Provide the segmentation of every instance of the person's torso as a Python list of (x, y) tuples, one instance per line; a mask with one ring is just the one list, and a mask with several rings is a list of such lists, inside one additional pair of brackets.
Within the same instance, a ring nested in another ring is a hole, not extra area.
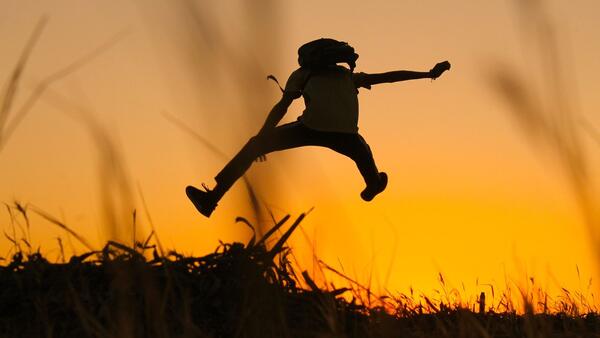
[(337, 66), (322, 70), (315, 70), (309, 71), (306, 84), (305, 84), (302, 92), (305, 102), (306, 108), (299, 120), (310, 128), (323, 131), (354, 133), (358, 131), (358, 99), (357, 95), (358, 91), (355, 86), (351, 72), (347, 69), (341, 66)]

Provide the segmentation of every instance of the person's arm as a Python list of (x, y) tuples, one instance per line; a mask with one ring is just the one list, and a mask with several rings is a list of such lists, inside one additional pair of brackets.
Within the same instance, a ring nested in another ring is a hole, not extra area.
[[(282, 97), (274, 106), (269, 113), (262, 127), (258, 133), (254, 138), (259, 138), (269, 133), (269, 131), (273, 130), (285, 115), (287, 111), (293, 100), (300, 96), (294, 93), (284, 92)], [(261, 162), (266, 161), (266, 155), (263, 154), (256, 159), (257, 162)]]
[(412, 71), (400, 70), (398, 71), (394, 71), (382, 73), (372, 74), (366, 74), (364, 79), (365, 83), (369, 85), (373, 85), (383, 83), (390, 83), (409, 80), (427, 78), (431, 77), (429, 72), (422, 72)]
[(257, 135), (258, 136), (262, 135), (277, 126), (277, 125), (285, 115), (293, 100), (299, 98), (302, 94), (302, 90), (305, 83), (307, 74), (300, 69), (298, 69), (291, 74), (287, 82), (281, 98), (274, 106), (269, 113), (261, 129)]
[(272, 129), (275, 128), (280, 121), (285, 115), (287, 111), (293, 100), (298, 97), (291, 93), (284, 92), (282, 97), (274, 106), (269, 113), (258, 135), (262, 135)]
[(390, 83), (409, 80), (427, 78), (435, 79), (441, 75), (446, 70), (450, 69), (450, 63), (447, 61), (436, 64), (429, 72), (423, 72), (402, 70), (383, 73), (369, 74), (364, 74), (357, 83), (357, 87), (362, 87), (369, 88), (373, 85), (383, 83)]

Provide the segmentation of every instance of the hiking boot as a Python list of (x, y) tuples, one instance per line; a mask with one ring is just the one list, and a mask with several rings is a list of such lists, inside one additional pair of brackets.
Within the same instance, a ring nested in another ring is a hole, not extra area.
[(217, 201), (214, 192), (209, 189), (203, 185), (205, 191), (198, 189), (192, 186), (186, 186), (186, 194), (195, 207), (200, 213), (208, 218), (214, 210), (217, 205)]
[(371, 201), (374, 197), (380, 193), (385, 190), (386, 187), (388, 182), (388, 178), (386, 173), (384, 172), (379, 172), (378, 174), (379, 180), (377, 184), (374, 184), (366, 187), (360, 194), (362, 199), (366, 201)]

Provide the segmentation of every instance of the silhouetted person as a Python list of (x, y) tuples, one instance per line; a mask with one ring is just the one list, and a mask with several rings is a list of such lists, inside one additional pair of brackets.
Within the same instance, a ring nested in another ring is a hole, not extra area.
[[(267, 153), (304, 146), (320, 146), (329, 148), (354, 160), (366, 184), (365, 188), (360, 195), (363, 200), (370, 201), (386, 188), (388, 179), (386, 173), (378, 171), (371, 151), (364, 139), (358, 132), (358, 87), (370, 89), (372, 85), (425, 78), (435, 79), (451, 67), (447, 61), (436, 64), (429, 72), (406, 71), (402, 70), (377, 74), (353, 73), (358, 55), (347, 43), (329, 39), (319, 39), (301, 46), (298, 51), (300, 68), (291, 74), (285, 86), (282, 97), (271, 110), (262, 128), (221, 171), (215, 178), (217, 185), (211, 190), (203, 184), (204, 191), (188, 185), (185, 192), (197, 209), (208, 218), (219, 201), (229, 189), (245, 172), (255, 160), (264, 160)], [(276, 126), (286, 113), (292, 101), (302, 96), (307, 107), (297, 121), (279, 126)], [(337, 63), (347, 63), (351, 69), (338, 65)]]

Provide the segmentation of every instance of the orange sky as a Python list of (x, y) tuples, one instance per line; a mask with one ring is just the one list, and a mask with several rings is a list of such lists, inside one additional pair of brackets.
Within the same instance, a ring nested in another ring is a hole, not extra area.
[[(384, 85), (360, 92), (360, 131), (372, 147), (379, 167), (391, 176), (387, 191), (368, 204), (359, 199), (363, 182), (351, 161), (325, 149), (308, 148), (270, 155), (267, 162), (253, 166), (249, 173), (263, 201), (279, 218), (288, 213), (295, 215), (316, 207), (301, 226), (315, 244), (318, 257), (363, 281), (374, 270), (376, 286), (405, 292), (410, 286), (428, 293), (438, 286), (437, 273), (442, 271), (454, 286), (464, 283), (469, 292), (481, 291), (475, 282), (501, 285), (533, 275), (550, 288), (579, 288), (576, 264), (584, 281), (596, 272), (588, 228), (564, 167), (555, 158), (552, 145), (533, 142), (492, 85), (492, 75), (506, 65), (506, 72), (522, 75), (534, 89), (547, 84), (534, 41), (528, 37), (515, 1), (422, 1), (318, 2), (314, 1), (200, 2), (195, 6), (185, 2), (137, 1), (126, 2), (76, 1), (2, 1), (0, 16), (0, 74), (5, 82), (38, 19), (45, 13), (50, 18), (27, 66), (17, 101), (17, 108), (40, 80), (91, 51), (120, 32), (126, 32), (119, 42), (89, 63), (51, 86), (52, 93), (40, 99), (0, 153), (0, 201), (31, 203), (60, 218), (99, 247), (108, 237), (100, 201), (100, 150), (80, 116), (91, 116), (107, 133), (122, 156), (133, 205), (141, 208), (138, 187), (142, 190), (154, 224), (165, 247), (199, 255), (215, 248), (219, 241), (247, 240), (249, 231), (233, 221), (236, 216), (252, 217), (243, 184), (236, 184), (209, 221), (197, 214), (183, 193), (186, 184), (210, 183), (224, 162), (164, 117), (163, 111), (176, 116), (231, 157), (258, 128), (280, 92), (265, 76), (272, 73), (283, 82), (296, 65), (296, 48), (303, 43), (325, 35), (350, 42), (360, 55), (357, 71), (376, 72), (398, 69), (427, 70), (437, 62), (448, 59), (454, 67), (437, 81), (426, 80)], [(600, 5), (597, 1), (580, 1), (575, 5), (560, 1), (547, 1), (545, 8), (557, 31), (563, 73), (573, 89), (568, 93), (578, 114), (600, 129), (600, 99), (597, 95), (600, 65), (597, 15)], [(586, 184), (598, 193), (599, 144), (578, 124), (575, 132), (582, 142), (590, 173)], [(57, 254), (55, 237), (64, 235), (59, 229), (34, 217), (33, 240), (52, 256)], [(300, 231), (290, 241), (305, 267), (311, 269), (311, 248)], [(300, 100), (293, 105), (286, 120), (293, 120), (303, 110)], [(3, 211), (0, 220), (8, 230), (9, 216)], [(9, 250), (9, 241), (0, 241), (1, 253)], [(148, 230), (148, 220), (142, 216), (141, 222)]]

